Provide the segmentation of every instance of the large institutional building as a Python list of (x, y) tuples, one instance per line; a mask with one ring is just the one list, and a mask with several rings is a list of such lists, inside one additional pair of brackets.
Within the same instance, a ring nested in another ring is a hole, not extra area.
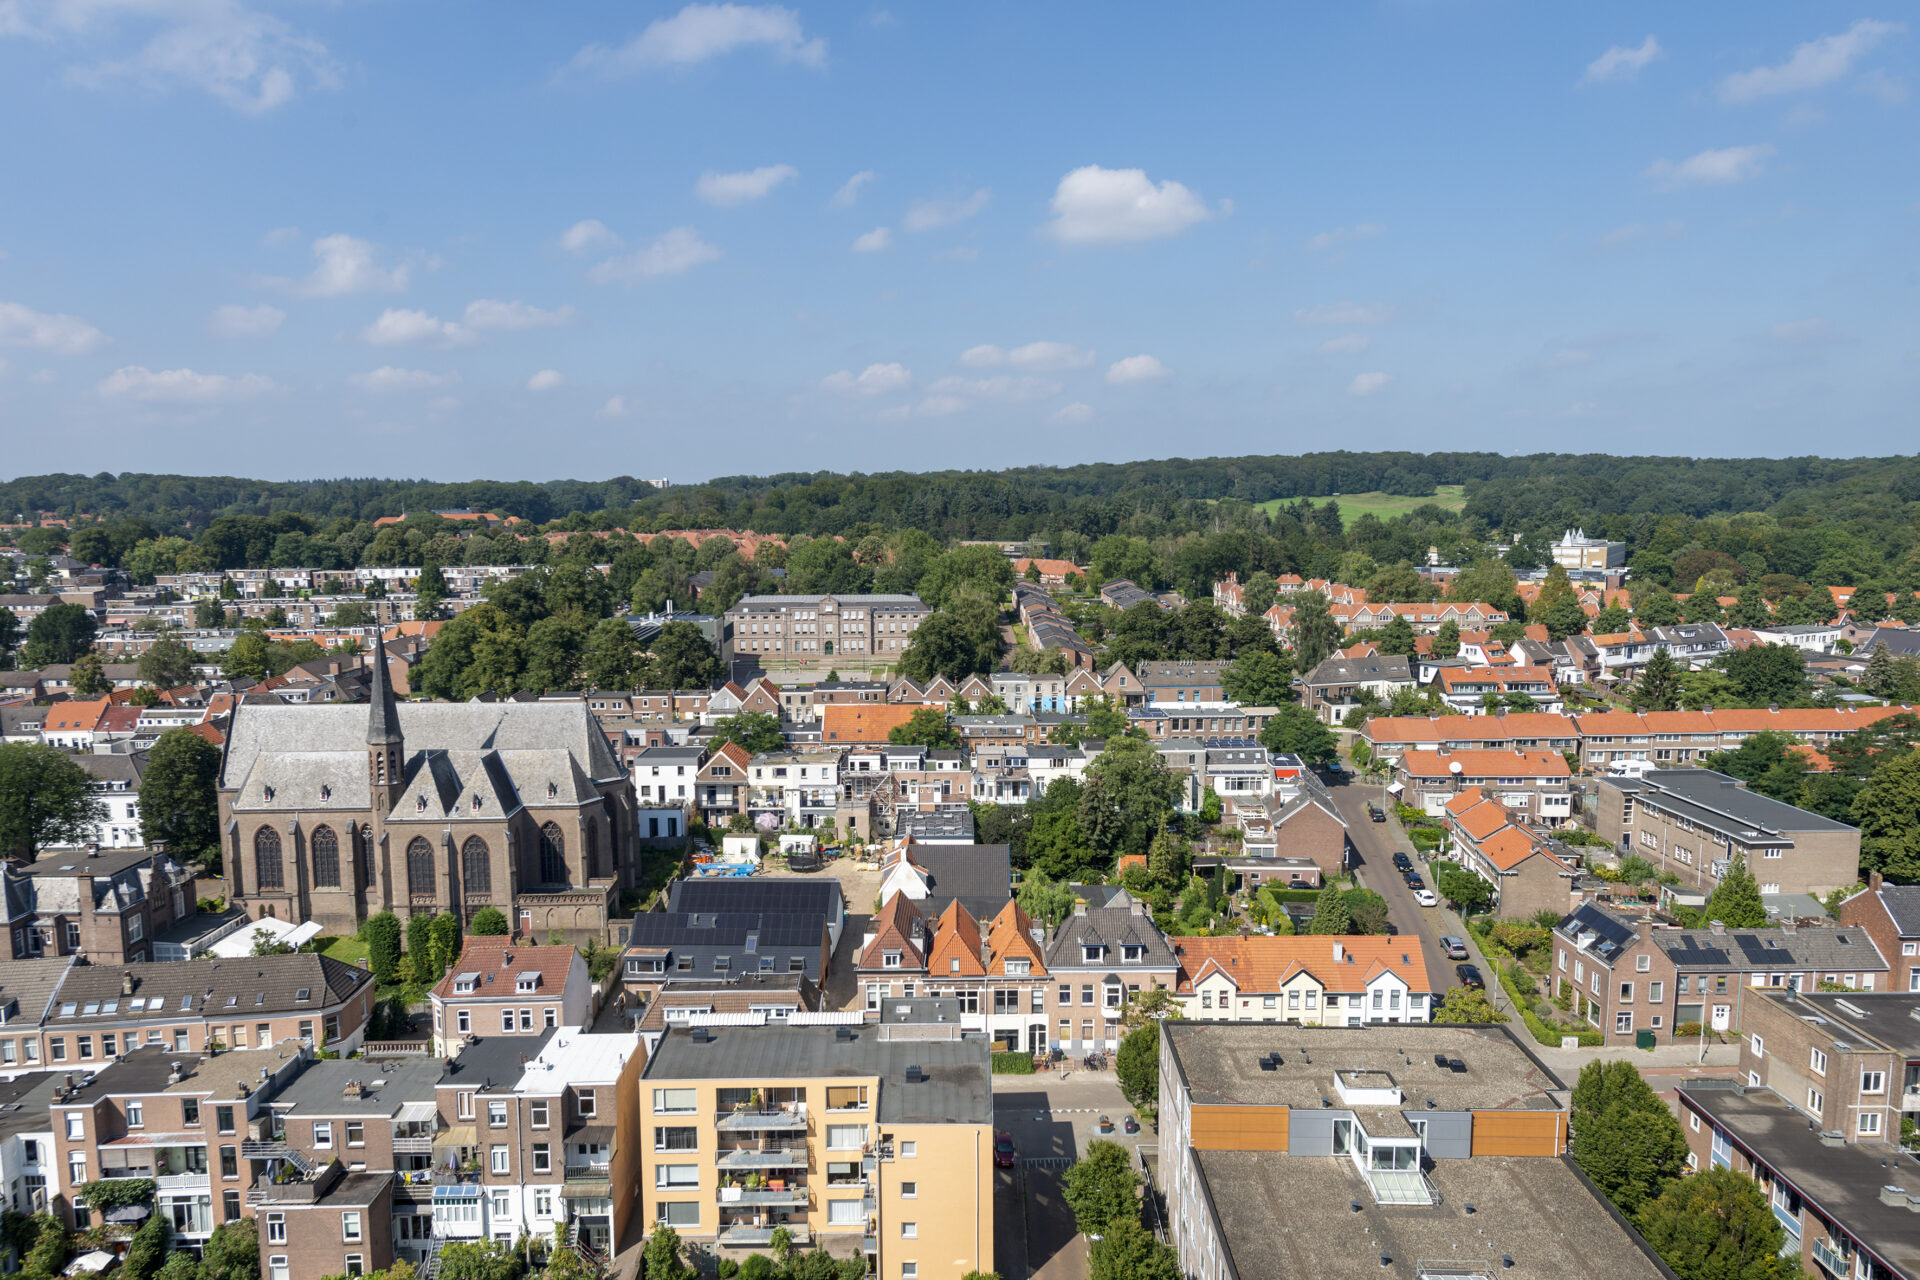
[(636, 865), (635, 801), (630, 776), (614, 756), (593, 713), (582, 702), (397, 704), (387, 674), (383, 642), (374, 662), (371, 703), (327, 706), (240, 703), (235, 709), (217, 792), (232, 901), (253, 916), (319, 922), (328, 933), (350, 934), (372, 913), (453, 913), (466, 922), (489, 905), (505, 912), (517, 933), (607, 939), (619, 890), (631, 885)]

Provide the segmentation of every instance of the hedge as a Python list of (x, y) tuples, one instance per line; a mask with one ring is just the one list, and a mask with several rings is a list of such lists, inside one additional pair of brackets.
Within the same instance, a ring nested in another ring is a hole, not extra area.
[(1519, 963), (1507, 949), (1493, 942), (1481, 916), (1468, 922), (1469, 930), (1487, 955), (1496, 958), (1492, 966), (1500, 983), (1531, 1034), (1542, 1045), (1558, 1048), (1563, 1037), (1572, 1035), (1582, 1047), (1593, 1047), (1605, 1044), (1605, 1037), (1600, 1031), (1592, 1029), (1556, 1030), (1550, 1027), (1533, 1011), (1532, 1004), (1535, 996), (1523, 994), (1509, 972), (1508, 963)]
[(992, 1053), (991, 1072), (998, 1074), (1022, 1074), (1029, 1075), (1034, 1073), (1033, 1055), (1022, 1051), (996, 1051)]

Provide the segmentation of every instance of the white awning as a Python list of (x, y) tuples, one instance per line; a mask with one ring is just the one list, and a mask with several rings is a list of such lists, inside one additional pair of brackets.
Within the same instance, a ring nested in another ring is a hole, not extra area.
[(400, 1123), (431, 1123), (437, 1119), (437, 1107), (434, 1101), (410, 1101), (402, 1104), (394, 1119)]
[(1389, 794), (1397, 795), (1403, 793), (1404, 789), (1404, 784), (1395, 782), (1386, 789)]

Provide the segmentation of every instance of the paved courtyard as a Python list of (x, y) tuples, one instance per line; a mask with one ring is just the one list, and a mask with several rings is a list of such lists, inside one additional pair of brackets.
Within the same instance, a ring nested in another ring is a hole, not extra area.
[[(1068, 1071), (1048, 1071), (1031, 1077), (995, 1076), (996, 1129), (1012, 1134), (1019, 1157), (1015, 1168), (998, 1170), (996, 1209), (996, 1268), (1006, 1280), (1082, 1280), (1087, 1271), (1087, 1241), (1078, 1233), (1061, 1191), (1063, 1174), (1096, 1137), (1118, 1142), (1134, 1150), (1155, 1145), (1153, 1129), (1143, 1123), (1139, 1134), (1124, 1133), (1124, 1118), (1135, 1113), (1122, 1096), (1110, 1070), (1097, 1072), (1075, 1067)], [(1107, 1136), (1095, 1132), (1101, 1113), (1113, 1120), (1115, 1132)]]

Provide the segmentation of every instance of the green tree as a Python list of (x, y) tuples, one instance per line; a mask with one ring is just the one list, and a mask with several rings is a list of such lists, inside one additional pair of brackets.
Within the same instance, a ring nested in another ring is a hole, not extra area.
[(1179, 784), (1152, 743), (1125, 736), (1109, 741), (1104, 751), (1088, 768), (1086, 781), (1079, 799), (1078, 818), (1092, 847), (1104, 855), (1146, 852), (1153, 836), (1170, 817)]
[(432, 938), (433, 916), (420, 912), (409, 916), (405, 925), (406, 955), (411, 964), (415, 981), (427, 985), (437, 982), (440, 975), (436, 966)]
[(1114, 1220), (1089, 1250), (1088, 1280), (1180, 1280), (1182, 1272), (1175, 1250), (1157, 1240), (1141, 1224), (1136, 1210), (1130, 1215)]
[(33, 1218), (35, 1229), (33, 1243), (23, 1259), (22, 1272), (29, 1280), (51, 1280), (61, 1274), (72, 1254), (67, 1231), (59, 1220), (50, 1214), (42, 1213)]
[(1389, 933), (1389, 912), (1385, 899), (1374, 891), (1358, 887), (1344, 891), (1343, 902), (1349, 921), (1349, 933), (1363, 935), (1383, 936)]
[(1457, 657), (1461, 646), (1461, 630), (1456, 620), (1449, 618), (1441, 623), (1434, 637), (1431, 648), (1432, 655), (1437, 658)]
[(149, 753), (139, 792), (142, 838), (149, 845), (164, 843), (174, 857), (216, 865), (220, 856), (219, 813), (216, 784), (220, 763), (220, 750), (188, 728), (174, 728), (159, 735)]
[(1671, 711), (1678, 707), (1681, 694), (1680, 673), (1667, 649), (1663, 646), (1654, 651), (1633, 687), (1632, 700), (1636, 709), (1647, 711)]
[(1714, 660), (1714, 667), (1724, 673), (1732, 684), (1735, 696), (1750, 706), (1793, 705), (1803, 700), (1810, 690), (1810, 682), (1806, 672), (1804, 652), (1794, 645), (1755, 644), (1743, 649), (1723, 653)]
[(474, 936), (506, 936), (510, 934), (510, 926), (506, 916), (498, 907), (487, 906), (476, 913), (471, 924), (471, 931)]
[(1861, 689), (1880, 697), (1891, 697), (1895, 691), (1895, 670), (1892, 652), (1886, 644), (1879, 644), (1874, 647), (1860, 682)]
[(1033, 921), (1050, 927), (1059, 923), (1073, 910), (1075, 895), (1072, 885), (1053, 879), (1042, 870), (1030, 869), (1020, 881), (1015, 896), (1018, 904)]
[(1635, 621), (1642, 627), (1661, 627), (1673, 625), (1681, 620), (1681, 607), (1670, 589), (1656, 581), (1645, 581), (1636, 583), (1630, 594)]
[(458, 961), (462, 948), (462, 930), (458, 917), (449, 912), (440, 912), (431, 921), (430, 938), (436, 979)]
[(402, 929), (398, 917), (389, 911), (383, 911), (368, 918), (361, 928), (361, 937), (369, 946), (369, 968), (380, 985), (393, 983), (402, 953), (401, 944)]
[(200, 1261), (190, 1252), (181, 1250), (170, 1252), (165, 1262), (156, 1274), (158, 1280), (205, 1280), (205, 1270)]
[(642, 1255), (642, 1274), (646, 1280), (694, 1280), (697, 1273), (684, 1262), (678, 1233), (671, 1227), (659, 1226), (648, 1236)]
[(1434, 1007), (1431, 1021), (1438, 1024), (1482, 1024), (1507, 1022), (1507, 1017), (1495, 1009), (1484, 990), (1455, 986), (1447, 991), (1443, 999)]
[(1297, 703), (1283, 703), (1260, 730), (1259, 741), (1269, 752), (1296, 754), (1309, 765), (1323, 765), (1338, 757), (1338, 741), (1333, 733), (1311, 710)]
[(237, 636), (228, 649), (222, 663), (223, 674), (230, 680), (238, 679), (263, 680), (270, 674), (268, 655), (269, 642), (261, 632), (248, 630)]
[(447, 586), (439, 564), (429, 561), (422, 565), (420, 573), (415, 585), (416, 599), (414, 614), (416, 619), (435, 619), (440, 618), (447, 592)]
[(50, 665), (75, 663), (92, 648), (97, 624), (85, 605), (62, 603), (48, 606), (29, 625), (26, 643), (21, 651), (21, 662), (26, 668), (39, 669)]
[(1229, 699), (1251, 706), (1276, 706), (1292, 697), (1292, 664), (1288, 654), (1275, 650), (1254, 650), (1240, 654), (1222, 673), (1223, 689)]
[(533, 623), (526, 633), (521, 684), (524, 689), (536, 693), (575, 689), (588, 634), (588, 624), (576, 614), (549, 616)]
[(780, 750), (786, 743), (778, 718), (771, 713), (751, 711), (744, 711), (716, 722), (710, 744), (715, 747), (727, 742), (734, 742), (753, 755)]
[(247, 1217), (225, 1223), (215, 1229), (204, 1249), (202, 1258), (207, 1280), (260, 1280), (261, 1268), (256, 1218)]
[(1415, 634), (1410, 623), (1404, 615), (1395, 613), (1384, 627), (1375, 632), (1372, 637), (1380, 653), (1395, 656), (1408, 656), (1414, 654), (1417, 649)]
[(1803, 789), (1808, 773), (1808, 762), (1796, 739), (1788, 733), (1763, 731), (1747, 737), (1738, 747), (1707, 755), (1702, 762), (1706, 767), (1744, 781), (1754, 792), (1791, 804)]
[(91, 838), (98, 824), (106, 820), (106, 808), (94, 793), (91, 775), (59, 750), (36, 742), (0, 742), (0, 854), (32, 862), (42, 847), (49, 844), (80, 844)]
[(604, 691), (635, 688), (637, 675), (644, 667), (645, 661), (631, 627), (619, 618), (605, 618), (596, 623), (588, 634), (580, 659), (580, 679), (587, 688)]
[[(1851, 817), (1861, 833), (1862, 872), (1878, 870), (1889, 879), (1908, 884), (1920, 883), (1920, 752), (1908, 752), (1881, 765), (1853, 803)], [(0, 793), (6, 790), (4, 780), (0, 777)]]
[(1578, 596), (1564, 567), (1556, 563), (1549, 567), (1538, 593), (1526, 608), (1527, 620), (1532, 623), (1544, 623), (1550, 609), (1569, 601), (1577, 602)]
[[(1560, 600), (1550, 608), (1540, 612), (1542, 621), (1552, 641), (1558, 642), (1585, 630), (1589, 621), (1577, 598), (1569, 596)], [(1535, 617), (1536, 609), (1530, 608), (1528, 612), (1530, 622)]]
[(1125, 712), (1110, 699), (1103, 696), (1088, 705), (1086, 710), (1087, 724), (1087, 737), (1100, 741), (1107, 741), (1121, 736), (1127, 732), (1127, 722)]
[(1257, 570), (1246, 576), (1242, 584), (1242, 606), (1247, 616), (1258, 618), (1263, 616), (1274, 604), (1277, 592), (1277, 584), (1273, 575)]
[(1352, 922), (1344, 893), (1337, 885), (1329, 884), (1321, 889), (1316, 899), (1315, 910), (1307, 932), (1316, 935), (1345, 935), (1351, 932)]
[(0, 605), (0, 669), (10, 669), (12, 664), (12, 655), (20, 640), (20, 629), (17, 615), (10, 609)]
[(957, 682), (972, 674), (982, 674), (992, 670), (1000, 650), (997, 622), (990, 620), (985, 629), (979, 625), (977, 615), (963, 616), (957, 612), (939, 611), (928, 616), (917, 627), (899, 665), (901, 673), (911, 679), (924, 682), (939, 674)]
[(1747, 865), (1744, 855), (1735, 854), (1728, 869), (1706, 901), (1702, 910), (1702, 919), (1719, 921), (1731, 928), (1759, 928), (1768, 924), (1768, 916), (1756, 881)]
[(119, 1274), (130, 1280), (151, 1280), (165, 1262), (172, 1238), (171, 1225), (166, 1215), (155, 1213), (135, 1232), (123, 1259)]
[(438, 1259), (437, 1275), (445, 1280), (518, 1280), (526, 1271), (525, 1263), (508, 1242), (496, 1239), (484, 1241), (449, 1241), (442, 1246)]
[(722, 668), (718, 655), (697, 624), (683, 620), (667, 622), (648, 650), (656, 687), (672, 689), (707, 689), (722, 676)]
[(1577, 1164), (1622, 1213), (1631, 1218), (1684, 1170), (1687, 1148), (1679, 1123), (1630, 1061), (1589, 1061), (1580, 1074), (1571, 1098), (1572, 1154)]
[(1681, 1280), (1789, 1280), (1802, 1274), (1795, 1249), (1792, 1256), (1781, 1256), (1787, 1237), (1757, 1184), (1747, 1176), (1726, 1168), (1712, 1168), (1673, 1182), (1639, 1214), (1639, 1227), (1646, 1240)]
[(1627, 632), (1631, 621), (1628, 611), (1617, 602), (1605, 606), (1592, 619), (1590, 624), (1593, 635), (1619, 634)]
[(450, 701), (466, 701), (487, 691), (504, 697), (520, 689), (526, 631), (499, 605), (487, 603), (467, 608), (445, 624), (418, 665), (420, 690), (429, 697)]
[(191, 683), (194, 673), (194, 653), (173, 637), (162, 637), (154, 642), (137, 660), (137, 671), (140, 679), (157, 689), (169, 690)]
[(103, 661), (97, 653), (88, 652), (73, 663), (68, 677), (76, 700), (93, 700), (104, 696), (112, 690), (112, 684), (105, 675)]
[(1191, 842), (1169, 827), (1164, 826), (1151, 840), (1147, 854), (1149, 875), (1152, 883), (1163, 888), (1172, 889), (1186, 882), (1190, 871), (1191, 855)]
[(1116, 1142), (1096, 1139), (1087, 1144), (1085, 1156), (1068, 1169), (1062, 1180), (1062, 1197), (1073, 1213), (1078, 1231), (1090, 1235), (1104, 1233), (1110, 1224), (1122, 1219), (1137, 1220), (1139, 1211), (1138, 1196), (1139, 1177), (1131, 1168), (1128, 1148)]
[(888, 735), (888, 742), (897, 745), (918, 745), (933, 749), (954, 749), (960, 746), (960, 734), (950, 725), (946, 712), (940, 707), (922, 707), (915, 710), (905, 722), (890, 728)]
[(1441, 896), (1454, 905), (1455, 909), (1464, 916), (1483, 913), (1492, 907), (1492, 890), (1486, 881), (1472, 871), (1456, 867), (1444, 867), (1435, 875), (1435, 886)]
[(1338, 648), (1341, 637), (1340, 625), (1332, 616), (1328, 599), (1320, 592), (1299, 591), (1288, 596), (1293, 609), (1291, 625), (1295, 670), (1309, 672)]

